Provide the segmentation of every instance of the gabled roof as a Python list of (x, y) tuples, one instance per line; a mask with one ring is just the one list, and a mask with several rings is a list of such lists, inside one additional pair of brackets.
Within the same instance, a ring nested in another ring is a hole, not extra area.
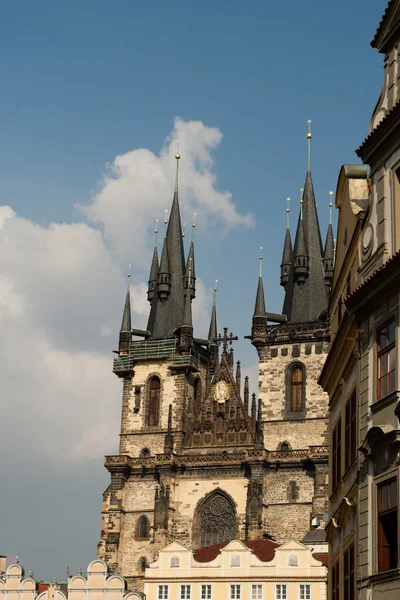
[[(261, 560), (267, 562), (271, 561), (275, 555), (275, 551), (279, 546), (275, 543), (269, 540), (246, 540), (241, 542), (248, 548), (253, 551), (256, 556)], [(224, 547), (232, 542), (224, 542), (222, 543), (216, 544), (195, 550), (195, 560), (198, 562), (210, 562), (215, 559)]]

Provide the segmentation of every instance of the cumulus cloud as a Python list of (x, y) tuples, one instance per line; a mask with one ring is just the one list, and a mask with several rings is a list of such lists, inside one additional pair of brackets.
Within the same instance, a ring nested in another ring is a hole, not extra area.
[[(186, 122), (176, 118), (173, 130), (158, 155), (146, 149), (137, 149), (116, 157), (109, 166), (90, 202), (82, 207), (82, 221), (74, 223), (53, 223), (45, 227), (18, 216), (7, 206), (0, 207), (0, 379), (2, 383), (0, 406), (3, 421), (10, 425), (0, 436), (2, 456), (12, 451), (25, 455), (27, 461), (46, 460), (55, 467), (64, 468), (82, 459), (99, 459), (103, 453), (117, 451), (119, 421), (120, 383), (111, 372), (112, 351), (115, 347), (124, 298), (125, 283), (124, 268), (129, 259), (137, 274), (132, 286), (135, 327), (145, 327), (149, 308), (146, 298), (146, 282), (152, 246), (152, 230), (155, 217), (160, 216), (171, 201), (174, 175), (174, 155), (178, 138), (181, 144), (180, 187), (183, 213), (198, 212), (200, 236), (204, 226), (211, 228), (216, 224), (228, 231), (237, 226), (252, 226), (252, 216), (238, 213), (229, 192), (217, 190), (212, 154), (221, 142), (222, 133), (199, 122)], [(196, 334), (203, 337), (207, 332), (211, 293), (198, 277), (194, 314)]]

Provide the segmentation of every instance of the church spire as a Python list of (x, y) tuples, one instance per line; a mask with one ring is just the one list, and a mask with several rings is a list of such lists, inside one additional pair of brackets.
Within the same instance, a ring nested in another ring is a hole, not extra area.
[(158, 218), (156, 221), (156, 227), (154, 231), (155, 237), (153, 255), (152, 261), (148, 283), (148, 288), (147, 297), (151, 305), (155, 295), (158, 278), (159, 265), (158, 260), (158, 251), (157, 247), (158, 235)]
[(281, 266), (281, 270), (280, 285), (286, 289), (287, 284), (289, 280), (289, 276), (291, 268), (292, 260), (292, 244), (290, 232), (289, 214), (290, 212), (290, 199), (288, 196), (287, 200), (286, 217), (286, 229), (283, 252)]
[(286, 292), (283, 311), (289, 322), (306, 322), (319, 320), (321, 313), (327, 310), (328, 300), (324, 276), (322, 244), (314, 192), (311, 174), (311, 121), (308, 121), (307, 143), (308, 148), (307, 172), (301, 200), (300, 213), (297, 228), (289, 277), (285, 288)]
[(334, 256), (334, 243), (332, 223), (332, 198), (333, 192), (330, 192), (330, 204), (329, 202), (330, 215), (325, 244), (324, 251), (323, 266), (324, 264), (324, 277), (327, 291), (328, 295), (330, 294), (333, 278)]
[(209, 345), (218, 347), (216, 342), (218, 333), (217, 332), (217, 323), (216, 306), (217, 288), (218, 280), (215, 280), (212, 311), (208, 336)]
[[(194, 299), (196, 290), (195, 285), (196, 278), (195, 273), (194, 246), (194, 234), (196, 214), (195, 212), (193, 216), (192, 229), (192, 238), (186, 263), (184, 287), (186, 294), (188, 289), (190, 290), (190, 295), (192, 299)], [(189, 264), (191, 267), (191, 277), (190, 279), (191, 283), (189, 286)]]
[(131, 313), (130, 284), (130, 279), (131, 275), (129, 271), (128, 276), (128, 281), (124, 308), (123, 315), (119, 337), (119, 354), (129, 354), (129, 346), (132, 338)]
[(260, 270), (257, 289), (255, 305), (252, 321), (252, 333), (251, 337), (253, 345), (257, 346), (258, 343), (265, 341), (267, 322), (267, 318), (265, 306), (265, 302), (263, 282), (262, 271), (262, 264), (263, 256), (262, 252), (263, 248), (260, 246), (260, 251), (259, 262)]
[(147, 328), (150, 333), (150, 337), (154, 339), (174, 337), (174, 331), (178, 329), (182, 323), (184, 307), (184, 284), (185, 266), (183, 242), (178, 193), (178, 179), (180, 155), (178, 151), (175, 156), (176, 162), (176, 168), (174, 194), (169, 220), (165, 219), (166, 223), (166, 231), (158, 274), (157, 292), (151, 304), (151, 309)]

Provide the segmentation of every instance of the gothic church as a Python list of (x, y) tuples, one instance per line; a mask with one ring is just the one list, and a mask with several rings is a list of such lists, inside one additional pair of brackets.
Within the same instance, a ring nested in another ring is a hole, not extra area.
[(156, 558), (160, 549), (174, 540), (192, 548), (239, 539), (275, 539), (279, 542), (302, 538), (310, 528), (311, 520), (320, 518), (327, 510), (328, 493), (327, 398), (317, 381), (328, 350), (329, 332), (327, 309), (333, 269), (333, 236), (329, 226), (324, 250), (322, 245), (310, 168), (307, 172), (294, 245), (287, 227), (281, 269), (281, 284), (286, 289), (282, 315), (266, 312), (262, 275), (258, 282), (250, 339), (259, 356), (259, 395), (249, 398), (249, 381), (241, 381), (240, 361), (235, 366), (232, 346), (233, 336), (225, 329), (218, 334), (215, 294), (207, 340), (196, 338), (192, 322), (192, 305), (196, 296), (195, 252), (193, 240), (185, 260), (178, 194), (178, 158), (175, 190), (160, 261), (155, 246), (150, 272), (147, 296), (151, 307), (146, 331), (132, 328), (129, 286), (127, 291), (114, 372), (122, 381), (122, 411), (119, 454), (104, 459), (112, 480), (104, 494), (99, 554), (111, 567), (133, 582), (141, 576), (147, 564)]

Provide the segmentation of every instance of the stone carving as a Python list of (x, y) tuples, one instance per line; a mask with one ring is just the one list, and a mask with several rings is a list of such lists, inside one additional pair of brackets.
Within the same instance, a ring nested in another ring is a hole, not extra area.
[(218, 494), (211, 497), (203, 506), (201, 510), (199, 522), (200, 530), (200, 546), (206, 546), (235, 539), (236, 533), (236, 518), (233, 506), (228, 499), (223, 496)]

